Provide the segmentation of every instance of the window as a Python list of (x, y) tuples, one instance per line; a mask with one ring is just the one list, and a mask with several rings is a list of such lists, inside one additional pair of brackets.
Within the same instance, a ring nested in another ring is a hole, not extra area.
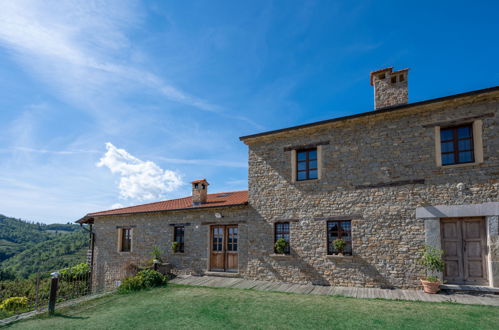
[(330, 255), (338, 252), (332, 244), (335, 239), (341, 239), (345, 241), (346, 245), (345, 249), (343, 253), (347, 255), (352, 255), (352, 244), (351, 239), (352, 241), (351, 230), (351, 221), (327, 221), (327, 250)]
[(121, 231), (121, 242), (120, 251), (123, 252), (130, 252), (131, 250), (131, 228), (122, 228)]
[(184, 233), (185, 231), (184, 226), (175, 226), (174, 229), (174, 242), (176, 242), (178, 243), (177, 252), (183, 253), (184, 251)]
[(286, 248), (284, 251), (285, 255), (290, 253), (290, 226), (289, 222), (278, 222), (280, 223), (275, 223), (275, 237), (274, 244), (278, 240), (282, 238), (288, 243)]
[(449, 165), (466, 163), (470, 163), (474, 162), (473, 137), (473, 126), (470, 124), (460, 126), (440, 129), (440, 136), (442, 165)]
[(315, 147), (314, 149), (300, 150), (296, 152), (296, 170), (297, 178), (296, 176), (297, 181), (310, 180), (314, 179), (318, 179), (318, 165), (317, 150)]

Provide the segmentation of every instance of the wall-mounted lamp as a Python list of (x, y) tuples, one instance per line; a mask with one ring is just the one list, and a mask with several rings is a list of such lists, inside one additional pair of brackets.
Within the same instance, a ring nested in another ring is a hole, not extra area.
[(219, 213), (215, 213), (215, 217), (219, 219), (224, 217)]

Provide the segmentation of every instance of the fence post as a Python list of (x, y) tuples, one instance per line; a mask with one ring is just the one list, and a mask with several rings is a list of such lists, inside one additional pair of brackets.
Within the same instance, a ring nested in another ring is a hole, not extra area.
[(52, 278), (51, 279), (49, 300), (48, 311), (50, 315), (54, 314), (56, 301), (59, 277), (59, 273), (57, 272), (53, 272), (55, 273), (51, 273)]
[(40, 275), (38, 271), (36, 275), (36, 276), (35, 299), (35, 311), (38, 311), (39, 305), (39, 295), (40, 279)]

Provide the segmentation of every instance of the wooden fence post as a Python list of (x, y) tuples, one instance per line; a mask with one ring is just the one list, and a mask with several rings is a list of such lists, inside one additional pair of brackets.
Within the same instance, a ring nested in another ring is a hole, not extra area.
[(48, 308), (48, 312), (50, 315), (54, 314), (58, 287), (59, 277), (59, 273), (57, 272), (53, 272), (55, 273), (51, 273), (52, 279), (51, 278), (50, 290), (49, 303)]

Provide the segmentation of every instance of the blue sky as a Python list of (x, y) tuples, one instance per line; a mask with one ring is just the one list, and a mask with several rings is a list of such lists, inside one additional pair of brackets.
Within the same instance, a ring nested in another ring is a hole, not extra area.
[(239, 136), (366, 111), (373, 110), (373, 93), (368, 72), (390, 66), (400, 69), (409, 67), (409, 97), (412, 102), (499, 85), (499, 1), (463, 1), (235, 1), (17, 1), (1, 0), (0, 6), (0, 214), (48, 223), (74, 221), (88, 212), (189, 195), (191, 180), (207, 177), (212, 192), (247, 189), (247, 147), (238, 140)]

